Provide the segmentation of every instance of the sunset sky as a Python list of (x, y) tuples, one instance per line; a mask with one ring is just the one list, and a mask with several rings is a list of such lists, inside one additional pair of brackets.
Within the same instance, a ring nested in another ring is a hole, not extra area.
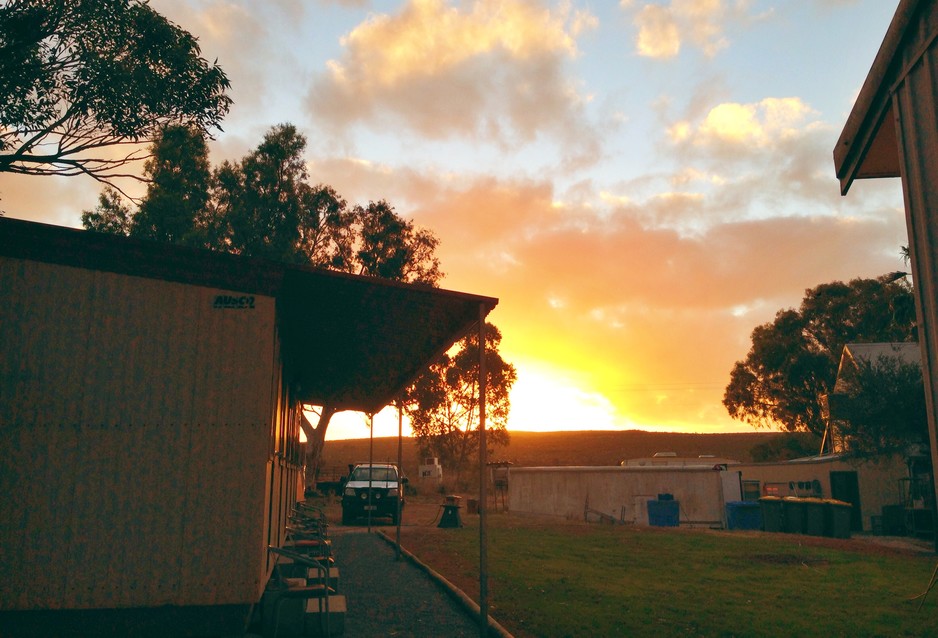
[[(437, 234), (445, 288), (500, 298), (490, 318), (503, 332), (502, 356), (519, 369), (509, 430), (640, 429), (704, 432), (749, 431), (751, 426), (730, 420), (721, 401), (734, 362), (747, 356), (751, 331), (783, 308), (798, 306), (807, 287), (904, 269), (899, 247), (907, 243), (899, 180), (857, 182), (847, 198), (840, 197), (831, 152), (898, 4), (897, 0), (773, 0), (471, 1), (151, 0), (151, 6), (199, 38), (205, 58), (218, 60), (231, 80), (234, 105), (212, 145), (212, 163), (241, 159), (273, 124), (292, 122), (310, 139), (307, 154), (312, 182), (330, 184), (352, 205), (385, 198), (403, 215)], [(82, 210), (94, 208), (101, 185), (89, 179), (0, 175), (0, 207), (7, 216), (78, 227)], [(329, 438), (367, 437), (364, 418), (351, 414), (334, 422)], [(378, 416), (375, 435), (397, 433), (396, 416)]]

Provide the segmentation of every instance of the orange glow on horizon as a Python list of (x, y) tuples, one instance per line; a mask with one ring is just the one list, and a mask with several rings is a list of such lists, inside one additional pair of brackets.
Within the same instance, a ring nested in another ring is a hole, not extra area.
[[(641, 430), (663, 432), (749, 432), (751, 428), (742, 423), (720, 424), (704, 427), (697, 423), (680, 423), (670, 422), (656, 423), (640, 422), (629, 417), (601, 391), (590, 388), (588, 375), (559, 371), (546, 364), (526, 362), (513, 362), (518, 371), (518, 379), (511, 392), (512, 405), (508, 431), (541, 432), (607, 430)], [(368, 416), (354, 411), (335, 414), (328, 430), (326, 440), (358, 439), (370, 437)], [(676, 400), (681, 402), (681, 393), (696, 392), (694, 388), (677, 387), (673, 389), (642, 390), (633, 397), (625, 397), (629, 402), (648, 400), (660, 405)], [(375, 437), (391, 437), (398, 435), (398, 417), (395, 407), (389, 407), (374, 416)], [(412, 432), (405, 416), (402, 435), (410, 437)], [(311, 415), (311, 420), (315, 423), (316, 417)], [(643, 411), (635, 405), (636, 412)]]

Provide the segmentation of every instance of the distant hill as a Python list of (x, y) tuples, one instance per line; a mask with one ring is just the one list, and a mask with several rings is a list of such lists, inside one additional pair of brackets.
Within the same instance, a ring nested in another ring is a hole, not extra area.
[[(620, 431), (526, 432), (512, 432), (510, 446), (497, 448), (490, 460), (507, 460), (518, 466), (615, 465), (625, 459), (647, 457), (657, 452), (673, 452), (682, 457), (695, 457), (704, 454), (747, 462), (752, 460), (751, 451), (753, 447), (782, 435), (778, 432), (755, 431), (745, 433), (707, 434), (662, 433), (637, 430)], [(345, 472), (348, 464), (367, 461), (369, 457), (369, 439), (364, 439), (326, 441), (323, 454), (324, 468)], [(379, 437), (374, 440), (374, 460), (397, 462), (397, 437)], [(417, 447), (413, 439), (406, 437), (403, 441), (403, 462), (405, 474), (415, 476), (420, 462)]]

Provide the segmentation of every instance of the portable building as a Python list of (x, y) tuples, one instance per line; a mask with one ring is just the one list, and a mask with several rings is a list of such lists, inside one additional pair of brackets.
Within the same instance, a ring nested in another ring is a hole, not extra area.
[(863, 461), (849, 459), (839, 454), (777, 462), (743, 463), (726, 459), (709, 459), (703, 464), (700, 459), (659, 457), (626, 460), (617, 466), (511, 467), (508, 481), (508, 509), (513, 513), (555, 516), (569, 519), (604, 520), (630, 524), (649, 524), (648, 504), (664, 492), (679, 503), (679, 525), (717, 527), (726, 525), (726, 504), (741, 500), (754, 502), (763, 496), (787, 496), (835, 499), (852, 504), (851, 525), (853, 530), (878, 531), (881, 522), (893, 512), (902, 517), (915, 505), (909, 497), (909, 472), (905, 459), (895, 456)]
[(934, 186), (938, 181), (938, 69), (938, 0), (901, 0), (834, 149), (833, 159), (842, 194), (846, 194), (856, 179), (901, 177), (918, 322), (929, 420), (932, 466), (938, 467), (938, 313), (938, 190)]
[(744, 499), (755, 500), (762, 496), (795, 497), (833, 499), (851, 504), (851, 529), (855, 531), (877, 531), (885, 509), (901, 504), (903, 482), (910, 476), (905, 460), (897, 455), (868, 460), (851, 459), (841, 454), (832, 454), (786, 461), (742, 464), (732, 467), (740, 472)]
[(514, 514), (536, 514), (562, 517), (567, 519), (606, 520), (629, 524), (649, 524), (649, 501), (658, 501), (659, 495), (667, 494), (670, 500), (676, 501), (681, 525), (720, 527), (725, 523), (724, 502), (740, 499), (738, 473), (711, 465), (690, 467), (667, 466), (641, 467), (615, 466), (513, 467), (508, 470), (508, 509)]
[(220, 634), (240, 632), (252, 604), (258, 601), (273, 566), (266, 547), (283, 542), (287, 518), (301, 485), (302, 457), (299, 438), (302, 403), (373, 413), (391, 401), (434, 358), (476, 325), (498, 302), (492, 298), (9, 219), (0, 219), (0, 622), (0, 635), (52, 627), (127, 630), (126, 635)]

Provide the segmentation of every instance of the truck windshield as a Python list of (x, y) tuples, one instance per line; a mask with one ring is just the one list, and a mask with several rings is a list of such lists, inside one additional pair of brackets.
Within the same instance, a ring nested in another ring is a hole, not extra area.
[(388, 481), (395, 482), (398, 480), (396, 468), (376, 467), (369, 467), (365, 466), (356, 468), (350, 477), (350, 481), (368, 481), (370, 477), (370, 481)]

